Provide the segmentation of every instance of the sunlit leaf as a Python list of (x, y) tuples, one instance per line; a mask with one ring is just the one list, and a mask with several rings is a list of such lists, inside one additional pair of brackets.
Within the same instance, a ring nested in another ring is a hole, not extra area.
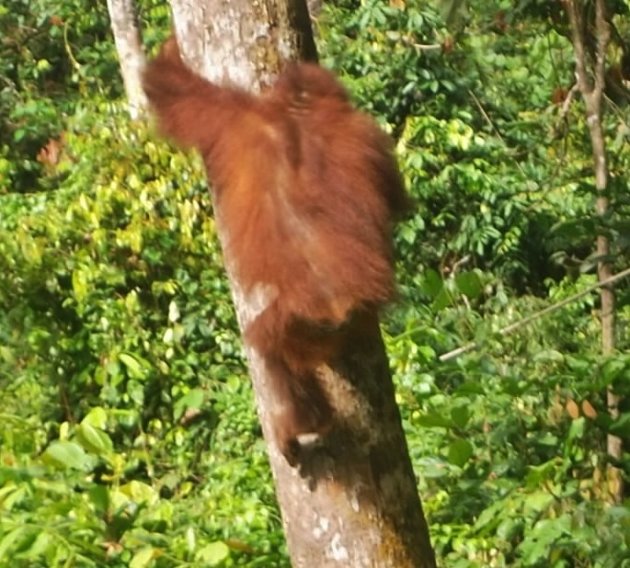
[(148, 546), (141, 549), (135, 553), (129, 564), (129, 568), (145, 568), (151, 565), (154, 559), (156, 559), (160, 554), (159, 550)]
[(218, 565), (224, 561), (229, 557), (230, 551), (227, 545), (222, 542), (215, 542), (204, 546), (195, 554), (195, 559), (205, 565), (212, 566)]
[(107, 433), (93, 426), (87, 422), (83, 422), (77, 427), (76, 436), (77, 441), (87, 450), (101, 456), (106, 456), (113, 451), (113, 444)]
[(88, 471), (93, 465), (93, 460), (88, 456), (80, 445), (74, 442), (68, 441), (55, 441), (50, 444), (43, 455), (44, 460), (54, 464), (59, 467), (64, 468), (69, 468)]
[(149, 503), (155, 503), (159, 497), (155, 488), (145, 483), (135, 480), (121, 486), (119, 492), (125, 495), (136, 503), (148, 502)]
[(104, 408), (100, 407), (94, 407), (89, 411), (87, 415), (83, 418), (82, 423), (86, 423), (96, 428), (103, 430), (107, 427), (107, 412)]

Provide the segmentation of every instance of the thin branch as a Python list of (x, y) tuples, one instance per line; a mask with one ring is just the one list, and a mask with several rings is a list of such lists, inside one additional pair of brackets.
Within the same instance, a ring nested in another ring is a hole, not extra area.
[(616, 103), (604, 92), (604, 99), (614, 114), (618, 122), (622, 124), (625, 129), (630, 129), (630, 124), (626, 119), (624, 112), (620, 106)]
[(440, 51), (445, 47), (441, 44), (427, 44), (411, 43), (412, 46), (421, 51)]
[(575, 0), (564, 0), (570, 23), (572, 42), (574, 48), (576, 68), (576, 79), (583, 95), (591, 92), (594, 87), (589, 79), (586, 67), (586, 59), (587, 57), (582, 32), (584, 24), (582, 16)]
[(68, 35), (68, 23), (66, 22), (63, 30), (64, 46), (69, 59), (73, 67), (78, 71), (81, 69), (81, 65), (76, 59), (72, 51), (72, 48), (69, 42)]
[[(509, 148), (508, 144), (505, 141), (498, 128), (487, 113), (477, 96), (476, 96), (472, 90), (468, 89), (468, 93), (484, 118), (492, 130), (506, 148)], [(513, 161), (523, 176), (528, 177), (524, 170), (520, 162), (516, 160)]]
[(452, 266), (451, 272), (451, 276), (453, 276), (456, 274), (460, 267), (466, 264), (471, 260), (471, 256), (469, 255), (465, 255), (465, 256), (455, 262)]
[(561, 108), (560, 119), (562, 120), (566, 119), (566, 115), (567, 115), (574, 96), (578, 92), (579, 88), (576, 82), (571, 88), (567, 94)]
[(501, 141), (506, 147), (507, 145), (505, 141), (500, 132), (488, 114), (478, 98), (472, 90), (468, 89), (468, 93), (471, 98), (486, 121), (495, 134)]
[(595, 22), (597, 34), (597, 47), (595, 59), (595, 75), (594, 77), (596, 94), (600, 97), (605, 88), (606, 54), (610, 38), (610, 26), (606, 17), (606, 13), (605, 0), (596, 0), (596, 22)]
[[(595, 290), (599, 289), (614, 283), (626, 277), (630, 276), (630, 267), (605, 280), (600, 281), (571, 296), (568, 297), (552, 305), (538, 311), (526, 317), (499, 330), (498, 335), (505, 336), (523, 327), (547, 314), (554, 312), (563, 307), (589, 294)], [(474, 350), (480, 347), (480, 342), (471, 342), (439, 356), (439, 361), (444, 362), (455, 358), (461, 355)]]

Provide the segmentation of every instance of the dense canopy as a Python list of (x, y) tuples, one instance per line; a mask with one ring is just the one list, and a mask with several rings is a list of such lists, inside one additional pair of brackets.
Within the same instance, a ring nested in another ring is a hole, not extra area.
[[(359, 107), (373, 115), (395, 137), (397, 155), (416, 208), (396, 233), (399, 299), (383, 316), (383, 330), (411, 456), (437, 557), (447, 567), (630, 567), (630, 506), (609, 466), (630, 479), (629, 445), (619, 457), (607, 453), (607, 435), (630, 439), (630, 289), (627, 278), (616, 281), (616, 346), (602, 355), (599, 294), (597, 288), (522, 326), (518, 322), (595, 284), (598, 260), (621, 272), (630, 266), (630, 90), (630, 2), (608, 2), (611, 38), (606, 50), (606, 79), (602, 108), (608, 172), (608, 210), (597, 213), (592, 142), (578, 86), (570, 24), (562, 5), (541, 0), (447, 2), (338, 0), (325, 3), (313, 22), (321, 63), (338, 74)], [(6, 0), (0, 12), (0, 566), (132, 566), (289, 566), (280, 521), (200, 159), (161, 142), (147, 119), (130, 120), (105, 1), (99, 0)], [(137, 1), (146, 52), (151, 53), (170, 31), (168, 5), (156, 0)], [(598, 35), (590, 26), (593, 2), (583, 2), (587, 53), (596, 54)], [(618, 416), (608, 414), (607, 388), (621, 398)], [(611, 249), (605, 259), (595, 255), (597, 237), (607, 237)], [(477, 346), (459, 357), (440, 357), (473, 341)]]

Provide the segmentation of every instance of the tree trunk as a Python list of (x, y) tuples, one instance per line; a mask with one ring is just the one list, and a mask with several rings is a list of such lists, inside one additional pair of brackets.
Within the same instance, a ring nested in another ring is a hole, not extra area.
[(107, 0), (108, 9), (113, 33), (128, 103), (129, 112), (132, 119), (138, 119), (147, 109), (147, 100), (142, 87), (141, 76), (142, 70), (145, 64), (145, 57), (142, 45), (140, 33), (136, 15), (134, 0)]
[[(602, 219), (609, 214), (609, 200), (607, 196), (608, 172), (605, 136), (602, 123), (603, 119), (602, 100), (605, 87), (606, 61), (606, 53), (610, 37), (610, 29), (605, 0), (596, 0), (595, 7), (594, 22), (584, 22), (583, 6), (575, 0), (564, 0), (571, 28), (572, 40), (576, 62), (576, 74), (578, 87), (584, 100), (593, 155), (595, 186), (597, 192), (596, 212)], [(613, 354), (615, 349), (615, 290), (611, 285), (601, 287), (600, 300), (602, 339), (602, 353), (605, 357)], [(597, 272), (600, 283), (613, 277), (613, 269), (609, 260), (610, 250), (610, 243), (607, 235), (601, 234), (597, 237), (596, 252), (599, 259)], [(621, 471), (611, 465), (608, 470), (608, 483), (612, 498), (617, 502), (622, 502), (624, 492)], [(607, 448), (609, 456), (616, 461), (620, 461), (622, 454), (622, 442), (620, 438), (609, 434), (607, 438)], [(614, 419), (619, 416), (619, 396), (609, 389), (607, 393), (607, 402), (610, 415)], [(587, 43), (584, 33), (588, 26), (595, 30), (597, 43), (594, 55), (587, 52)], [(588, 68), (592, 60), (592, 69)]]
[[(359, 567), (398, 568), (432, 568), (436, 566), (394, 395), (394, 391), (378, 324), (375, 318), (358, 334), (337, 368), (325, 370), (322, 378), (337, 416), (343, 417), (343, 431), (335, 432), (330, 441), (297, 469), (289, 465), (274, 443), (269, 383), (263, 362), (253, 349), (246, 347), (259, 415), (267, 445), (291, 560), (295, 568)], [(213, 81), (229, 81), (253, 89), (269, 84), (286, 60), (301, 58), (315, 59), (316, 53), (304, 0), (270, 0), (254, 3), (249, 0), (205, 0), (198, 2), (171, 0), (177, 35), (183, 55), (191, 67)], [(231, 258), (225, 258), (241, 329), (258, 308), (248, 304), (231, 267)], [(220, 211), (215, 209), (219, 236), (224, 241), (226, 233)]]

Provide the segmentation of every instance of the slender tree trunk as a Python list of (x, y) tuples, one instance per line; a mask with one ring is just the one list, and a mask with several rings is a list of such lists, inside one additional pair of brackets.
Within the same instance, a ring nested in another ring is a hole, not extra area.
[(141, 73), (145, 63), (145, 57), (142, 45), (140, 31), (137, 20), (136, 8), (133, 0), (107, 0), (112, 30), (119, 59), (125, 90), (127, 97), (130, 116), (134, 119), (138, 118), (147, 110), (147, 100), (142, 88)]
[[(592, 22), (585, 22), (582, 3), (577, 0), (564, 0), (571, 27), (572, 40), (576, 62), (576, 72), (577, 84), (585, 102), (586, 120), (589, 130), (593, 154), (595, 185), (597, 193), (596, 212), (602, 219), (609, 213), (609, 200), (607, 196), (608, 180), (608, 171), (605, 138), (602, 122), (603, 118), (602, 102), (605, 85), (605, 73), (606, 53), (610, 37), (610, 28), (606, 12), (605, 0), (596, 0), (594, 25), (597, 43), (593, 62), (589, 70), (589, 61), (593, 58), (587, 53), (585, 31)], [(615, 347), (615, 293), (612, 285), (602, 287), (600, 291), (602, 340), (602, 355), (607, 356), (613, 354)], [(601, 234), (597, 237), (596, 251), (599, 258), (597, 274), (600, 282), (607, 280), (613, 275), (613, 269), (608, 259), (610, 252), (610, 243), (607, 235)], [(621, 473), (617, 467), (610, 466), (608, 470), (608, 483), (613, 499), (619, 503), (623, 498), (623, 483)], [(609, 434), (607, 438), (607, 448), (609, 456), (616, 461), (621, 460), (622, 450), (622, 442), (620, 438)], [(613, 419), (619, 416), (619, 397), (609, 389), (607, 393), (607, 401), (610, 414)]]
[[(343, 417), (344, 431), (335, 433), (331, 442), (298, 470), (289, 466), (274, 443), (270, 393), (264, 365), (253, 349), (246, 347), (259, 415), (267, 445), (292, 563), (295, 568), (361, 567), (382, 568), (432, 568), (436, 565), (407, 449), (378, 323), (375, 319), (369, 323), (367, 331), (357, 332), (354, 343), (336, 369), (326, 369), (322, 378), (338, 416)], [(171, 0), (176, 29), (182, 53), (192, 67), (212, 81), (228, 80), (250, 88), (259, 88), (270, 82), (280, 69), (284, 61), (300, 57), (314, 59), (316, 55), (304, 0), (270, 0), (255, 3), (250, 0)], [(256, 314), (256, 306), (249, 305), (230, 266), (231, 258), (225, 258), (241, 328)], [(221, 211), (214, 209), (220, 237), (225, 242), (227, 231), (222, 225)]]

